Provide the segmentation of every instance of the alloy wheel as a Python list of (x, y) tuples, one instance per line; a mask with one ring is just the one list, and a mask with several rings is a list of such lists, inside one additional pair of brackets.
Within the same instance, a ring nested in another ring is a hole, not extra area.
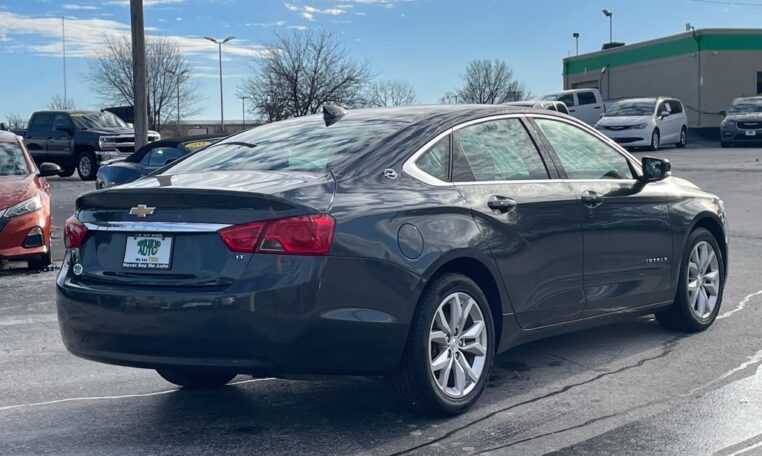
[(660, 145), (660, 137), (658, 131), (654, 130), (652, 134), (652, 149), (654, 150), (658, 150)]
[(89, 176), (91, 172), (92, 168), (92, 164), (90, 159), (86, 154), (80, 158), (78, 166), (78, 170), (81, 176)]
[(688, 298), (691, 309), (696, 317), (701, 320), (705, 320), (711, 316), (716, 306), (721, 286), (721, 279), (718, 258), (711, 244), (706, 241), (701, 241), (695, 245), (689, 258), (687, 277)]
[(473, 297), (463, 292), (456, 292), (445, 297), (438, 307), (430, 327), (429, 340), (429, 360), (430, 370), (440, 391), (450, 398), (460, 398), (469, 394), (478, 383), (486, 367), (488, 344), (488, 337), (485, 319), (479, 306)]

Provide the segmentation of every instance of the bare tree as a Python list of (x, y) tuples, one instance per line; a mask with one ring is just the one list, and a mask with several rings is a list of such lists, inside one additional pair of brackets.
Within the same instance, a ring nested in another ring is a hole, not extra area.
[(289, 34), (277, 35), (273, 41), (267, 45), (271, 52), (260, 60), (253, 70), (253, 74), (244, 81), (238, 90), (240, 95), (249, 97), (252, 101), (252, 111), (260, 115), (268, 122), (316, 113), (323, 104), (330, 102), (349, 107), (361, 105), (363, 100), (362, 90), (371, 80), (372, 74), (368, 63), (354, 60), (348, 57), (337, 36), (328, 32), (299, 31)]
[(513, 72), (504, 61), (496, 59), (492, 61), (484, 59), (477, 59), (470, 62), (467, 67), (466, 72), (462, 77), (464, 83), (462, 87), (445, 96), (442, 101), (460, 103), (496, 104), (524, 100), (528, 94), (524, 86), (513, 78)]
[[(182, 115), (188, 116), (197, 113), (196, 105), (199, 99), (197, 87), (191, 83), (191, 64), (181, 53), (178, 45), (173, 39), (162, 37), (154, 37), (147, 40), (146, 47), (146, 55), (149, 119), (149, 127), (158, 131), (169, 119), (176, 118), (178, 108)], [(132, 53), (130, 39), (126, 38), (107, 38), (103, 52), (93, 60), (87, 76), (93, 89), (105, 102), (120, 105), (132, 105), (134, 89), (132, 75)], [(177, 96), (178, 84), (180, 89), (179, 106)]]
[(414, 85), (407, 81), (401, 80), (388, 80), (386, 81), (377, 81), (369, 84), (364, 95), (364, 105), (371, 107), (403, 106), (415, 104), (416, 96)]
[(64, 98), (63, 96), (57, 94), (57, 95), (53, 96), (48, 104), (48, 109), (53, 110), (66, 110), (75, 109), (75, 104), (73, 100), (69, 98)]
[(8, 128), (13, 129), (25, 129), (27, 126), (27, 119), (23, 117), (17, 113), (7, 113), (6, 116), (7, 124)]

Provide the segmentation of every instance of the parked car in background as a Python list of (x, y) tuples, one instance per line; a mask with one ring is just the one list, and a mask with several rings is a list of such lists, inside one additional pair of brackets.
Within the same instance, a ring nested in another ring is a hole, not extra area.
[(528, 100), (520, 101), (504, 103), (506, 105), (520, 107), (530, 107), (540, 109), (544, 109), (559, 112), (565, 114), (569, 114), (569, 111), (564, 103), (559, 101)]
[[(62, 176), (70, 176), (76, 171), (82, 180), (95, 180), (99, 164), (103, 161), (114, 158), (126, 156), (134, 152), (134, 129), (115, 115), (107, 111), (41, 111), (33, 113), (28, 124), (28, 128), (22, 132), (25, 144), (36, 163), (49, 162), (57, 164), (63, 169)], [(154, 131), (148, 131), (148, 142), (160, 140), (160, 134)]]
[(529, 340), (650, 313), (668, 329), (699, 332), (712, 325), (721, 305), (728, 256), (723, 202), (689, 182), (671, 176), (669, 161), (646, 156), (638, 160), (590, 126), (557, 112), (497, 105), (440, 105), (344, 111), (332, 106), (326, 113), (267, 124), (236, 134), (132, 183), (78, 196), (75, 215), (67, 220), (64, 231), (67, 253), (57, 280), (58, 317), (64, 343), (73, 354), (96, 361), (158, 370), (165, 380), (187, 387), (220, 387), (240, 373), (258, 375), (341, 374), (386, 375), (404, 404), (422, 414), (451, 415), (467, 411), (484, 391), (495, 355)]
[(38, 169), (19, 137), (13, 133), (0, 130), (0, 260), (17, 261), (27, 261), (31, 269), (45, 269), (51, 262), (50, 235), (51, 230), (50, 189), (45, 177), (60, 174), (61, 168), (51, 163), (42, 163)]
[(738, 144), (762, 141), (762, 97), (746, 97), (735, 99), (726, 112), (720, 126), (721, 132), (721, 143), (722, 147), (731, 147)]
[(618, 100), (610, 105), (607, 112), (596, 124), (596, 128), (621, 145), (628, 147), (648, 147), (652, 150), (658, 150), (662, 145), (673, 144), (679, 148), (685, 147), (687, 143), (687, 116), (681, 101), (673, 98), (657, 97), (659, 98), (638, 98)]
[(598, 89), (581, 89), (567, 90), (542, 96), (540, 100), (549, 101), (558, 101), (563, 102), (566, 106), (570, 115), (590, 125), (594, 125), (606, 111), (606, 106), (602, 97)]
[(119, 158), (103, 162), (98, 171), (96, 181), (96, 188), (101, 189), (123, 184), (133, 181), (192, 152), (199, 150), (221, 139), (220, 135), (198, 135), (185, 137), (160, 140), (147, 144), (137, 151), (125, 158)]

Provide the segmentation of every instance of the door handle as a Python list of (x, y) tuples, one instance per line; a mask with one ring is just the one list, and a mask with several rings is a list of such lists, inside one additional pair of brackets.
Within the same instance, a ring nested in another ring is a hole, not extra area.
[(493, 212), (498, 213), (505, 213), (509, 212), (514, 209), (517, 205), (516, 201), (510, 198), (505, 197), (496, 195), (492, 195), (488, 200), (487, 205)]
[(594, 191), (589, 190), (585, 190), (581, 195), (581, 199), (584, 205), (588, 207), (593, 208), (599, 206), (603, 203), (604, 199), (603, 195)]

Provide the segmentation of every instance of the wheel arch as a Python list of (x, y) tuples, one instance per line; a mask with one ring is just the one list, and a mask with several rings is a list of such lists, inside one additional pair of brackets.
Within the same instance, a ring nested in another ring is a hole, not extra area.
[(691, 226), (684, 236), (683, 245), (683, 252), (687, 246), (688, 238), (693, 231), (698, 228), (703, 228), (709, 231), (713, 236), (720, 247), (723, 261), (723, 268), (725, 272), (725, 276), (727, 276), (728, 266), (728, 247), (726, 239), (726, 234), (721, 221), (716, 214), (709, 212), (704, 212), (699, 214), (695, 217)]

